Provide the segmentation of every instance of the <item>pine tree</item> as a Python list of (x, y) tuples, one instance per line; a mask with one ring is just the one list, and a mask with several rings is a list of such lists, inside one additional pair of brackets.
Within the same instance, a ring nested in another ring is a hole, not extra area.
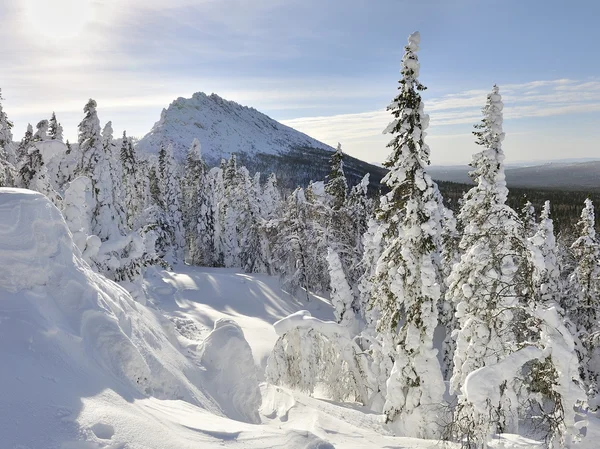
[(561, 285), (558, 249), (554, 233), (554, 226), (552, 218), (550, 216), (550, 202), (546, 201), (542, 209), (540, 216), (540, 220), (536, 227), (535, 233), (531, 239), (532, 245), (537, 248), (541, 257), (537, 264), (534, 264), (533, 278), (534, 288), (541, 295), (540, 300), (541, 303), (550, 303), (558, 306), (561, 302), (564, 286)]
[(306, 300), (310, 301), (310, 295), (308, 264), (308, 248), (310, 244), (307, 238), (306, 198), (303, 189), (298, 187), (289, 197), (283, 209), (281, 218), (274, 220), (269, 224), (271, 228), (276, 228), (275, 239), (273, 250), (274, 264), (277, 266), (283, 288), (289, 291), (293, 295), (303, 289)]
[(528, 199), (525, 203), (521, 211), (521, 215), (526, 237), (529, 238), (533, 236), (537, 230), (537, 226), (535, 214), (535, 209), (532, 203)]
[(0, 91), (0, 187), (13, 186), (15, 185), (16, 172), (14, 165), (16, 163), (12, 140), (12, 131), (13, 123), (8, 118), (6, 114), (3, 110), (2, 103), (3, 98)]
[(328, 248), (327, 257), (329, 268), (331, 287), (331, 292), (330, 296), (334, 310), (334, 314), (337, 322), (347, 327), (354, 327), (356, 323), (354, 311), (352, 307), (354, 299), (353, 293), (348, 283), (338, 254), (330, 248)]
[(338, 210), (345, 205), (348, 187), (344, 171), (343, 156), (342, 148), (339, 142), (336, 151), (332, 156), (330, 163), (331, 167), (327, 182), (325, 185), (325, 190), (331, 197), (331, 206), (334, 211)]
[(489, 434), (495, 432), (516, 432), (517, 422), (517, 387), (511, 382), (506, 382), (501, 388), (502, 393), (498, 402), (488, 401), (486, 413), (474, 408), (467, 400), (462, 388), (468, 374), (479, 368), (497, 363), (516, 350), (517, 338), (516, 334), (515, 315), (520, 300), (519, 271), (524, 265), (523, 251), (526, 247), (522, 233), (522, 226), (516, 213), (506, 205), (507, 193), (504, 171), (504, 156), (501, 145), (504, 135), (502, 128), (502, 113), (503, 105), (498, 87), (494, 86), (483, 109), (484, 118), (474, 133), (483, 150), (473, 156), (471, 175), (477, 184), (465, 196), (463, 206), (458, 217), (463, 233), (459, 247), (462, 254), (459, 262), (455, 264), (449, 277), (447, 298), (455, 304), (458, 324), (453, 374), (451, 380), (451, 391), (457, 393), (458, 399), (454, 419), (460, 436), (467, 435), (479, 445), (485, 445)]
[(121, 143), (120, 156), (122, 179), (121, 187), (122, 193), (123, 203), (126, 219), (126, 223), (129, 229), (133, 229), (135, 220), (142, 211), (142, 195), (140, 189), (142, 182), (140, 174), (138, 171), (138, 162), (136, 159), (135, 151), (130, 139), (127, 138), (126, 131), (123, 131), (123, 135)]
[(259, 204), (261, 216), (266, 220), (268, 220), (275, 217), (281, 205), (281, 195), (278, 188), (277, 179), (275, 173), (271, 173), (268, 177), (262, 189), (262, 192)]
[(49, 124), (48, 120), (41, 120), (36, 126), (36, 131), (34, 135), (33, 136), (33, 141), (43, 141), (48, 139), (48, 134)]
[(14, 184), (15, 171), (14, 166), (16, 163), (12, 140), (13, 138), (12, 131), (13, 123), (9, 120), (7, 115), (3, 109), (2, 102), (3, 98), (0, 89), (0, 186), (13, 186)]
[(424, 140), (429, 118), (424, 112), (420, 92), (426, 88), (418, 81), (419, 65), (416, 53), (419, 48), (420, 37), (418, 32), (410, 35), (402, 63), (402, 77), (399, 83), (399, 93), (389, 107), (394, 119), (384, 131), (394, 136), (388, 146), (393, 150), (384, 165), (390, 170), (382, 181), (391, 191), (382, 197), (378, 215), (385, 241), (384, 249), (377, 263), (375, 288), (372, 294), (373, 308), (379, 312), (378, 327), (380, 340), (392, 340), (395, 347), (387, 347), (394, 362), (386, 387), (387, 393), (384, 412), (404, 435), (429, 438), (438, 436), (436, 425), (438, 421), (437, 411), (433, 405), (442, 403), (445, 388), (440, 367), (433, 344), (433, 333), (438, 321), (438, 304), (441, 293), (440, 286), (442, 282), (440, 267), (442, 206), (437, 186), (423, 168), (429, 163), (429, 148)]
[(565, 303), (566, 314), (574, 324), (579, 338), (583, 345), (579, 353), (580, 362), (584, 368), (583, 377), (590, 397), (596, 396), (599, 390), (598, 383), (600, 372), (600, 350), (599, 339), (600, 326), (598, 322), (600, 318), (600, 243), (596, 235), (594, 205), (590, 199), (586, 199), (580, 220), (577, 224), (579, 236), (570, 247), (576, 262), (575, 268), (569, 279), (569, 293)]
[(181, 209), (181, 201), (182, 197), (177, 165), (173, 153), (173, 148), (170, 143), (166, 148), (162, 146), (159, 152), (158, 178), (161, 198), (160, 202), (163, 206), (169, 223), (170, 229), (169, 233), (173, 239), (171, 243), (174, 260), (183, 260), (185, 244), (183, 224), (183, 219)]
[(103, 241), (113, 238), (117, 238), (123, 235), (123, 225), (120, 219), (120, 215), (115, 206), (114, 202), (113, 181), (111, 171), (111, 163), (112, 151), (108, 152), (104, 145), (100, 130), (100, 124), (96, 110), (97, 103), (91, 98), (84, 108), (85, 115), (79, 126), (79, 145), (75, 175), (88, 176), (92, 183), (92, 190), (94, 194), (95, 206), (92, 216), (91, 232)]
[(212, 256), (214, 233), (212, 207), (207, 174), (208, 170), (206, 164), (202, 158), (200, 142), (195, 138), (187, 154), (183, 185), (183, 216), (186, 245), (186, 261), (191, 264), (205, 266), (213, 266), (213, 260)]
[(102, 143), (105, 157), (108, 162), (112, 192), (112, 201), (116, 216), (117, 226), (119, 230), (124, 231), (127, 227), (127, 222), (126, 213), (123, 202), (122, 183), (123, 171), (122, 164), (120, 160), (120, 152), (113, 140), (113, 133), (112, 122), (108, 121), (105, 125), (102, 132)]
[(260, 201), (259, 199), (261, 191), (260, 180), (260, 173), (256, 173), (252, 180), (244, 166), (243, 168), (244, 173), (240, 179), (240, 185), (243, 190), (239, 192), (240, 196), (239, 203), (241, 207), (237, 228), (240, 234), (240, 262), (243, 269), (249, 273), (270, 273), (270, 252), (267, 237), (262, 218), (260, 214)]
[(51, 139), (53, 140), (57, 140), (61, 142), (63, 141), (63, 128), (61, 124), (57, 121), (55, 113), (53, 111), (51, 118), (49, 122), (49, 134)]
[(22, 164), (27, 155), (30, 146), (33, 139), (33, 129), (30, 123), (29, 125), (28, 123), (26, 132), (19, 145), (16, 151), (16, 163), (18, 167), (21, 163)]

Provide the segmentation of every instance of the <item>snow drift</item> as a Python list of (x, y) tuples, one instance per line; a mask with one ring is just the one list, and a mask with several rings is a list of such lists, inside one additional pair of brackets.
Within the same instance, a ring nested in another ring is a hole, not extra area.
[[(53, 448), (62, 446), (65, 440), (77, 440), (112, 435), (115, 431), (115, 424), (95, 423), (81, 429), (79, 416), (86, 400), (110, 389), (120, 397), (119, 401), (130, 402), (150, 396), (160, 399), (179, 399), (221, 416), (226, 413), (205, 390), (203, 385), (211, 374), (211, 367), (202, 370), (180, 352), (176, 334), (170, 323), (158, 312), (135, 302), (123, 288), (92, 271), (82, 259), (60, 212), (45, 196), (28, 190), (1, 188), (0, 193), (0, 276), (0, 383), (4, 392), (0, 404), (0, 433), (3, 447)], [(236, 338), (238, 346), (244, 343), (243, 335)], [(260, 401), (255, 399), (253, 403), (257, 412)], [(227, 347), (225, 335), (222, 344)]]

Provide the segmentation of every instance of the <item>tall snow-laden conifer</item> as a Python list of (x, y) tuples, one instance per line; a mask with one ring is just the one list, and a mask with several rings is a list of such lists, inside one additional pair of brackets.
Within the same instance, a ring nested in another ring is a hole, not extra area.
[(88, 176), (92, 183), (92, 190), (95, 202), (95, 208), (92, 214), (92, 221), (91, 232), (105, 241), (112, 237), (116, 238), (122, 236), (122, 230), (120, 216), (115, 207), (110, 159), (110, 155), (106, 152), (100, 130), (100, 124), (96, 109), (97, 103), (91, 98), (84, 108), (85, 115), (79, 126), (79, 153), (77, 159), (76, 176)]
[(483, 109), (483, 121), (475, 127), (476, 143), (485, 148), (473, 156), (471, 174), (477, 185), (465, 194), (463, 206), (458, 217), (463, 233), (459, 246), (461, 257), (459, 262), (455, 264), (448, 279), (447, 299), (454, 302), (458, 327), (453, 372), (450, 388), (459, 396), (454, 419), (461, 437), (466, 434), (481, 447), (486, 444), (489, 435), (496, 432), (517, 432), (517, 388), (512, 381), (504, 381), (498, 401), (487, 401), (488, 410), (483, 412), (468, 402), (462, 388), (468, 375), (476, 369), (495, 364), (516, 350), (515, 311), (518, 307), (521, 288), (519, 284), (519, 270), (523, 267), (525, 242), (520, 221), (515, 211), (506, 205), (507, 193), (504, 171), (504, 156), (501, 145), (505, 135), (502, 130), (503, 106), (498, 87), (494, 86)]
[(15, 167), (16, 161), (12, 140), (13, 136), (11, 131), (13, 124), (8, 118), (3, 109), (2, 102), (3, 98), (0, 89), (0, 187), (10, 187), (15, 185), (16, 171)]
[(430, 151), (425, 139), (429, 118), (425, 113), (420, 93), (426, 88), (418, 81), (419, 65), (417, 54), (421, 36), (417, 32), (410, 35), (403, 59), (398, 94), (388, 108), (394, 117), (384, 132), (393, 134), (393, 138), (388, 145), (393, 151), (384, 164), (390, 171), (382, 181), (391, 191), (382, 197), (378, 215), (384, 239), (384, 248), (378, 261), (375, 276), (375, 287), (372, 293), (373, 308), (379, 312), (378, 327), (380, 340), (393, 340), (393, 347), (386, 345), (391, 351), (388, 355), (394, 362), (385, 387), (387, 391), (384, 412), (403, 435), (425, 438), (438, 437), (438, 407), (442, 402), (445, 389), (436, 350), (433, 346), (433, 334), (438, 321), (438, 305), (441, 293), (441, 272), (440, 268), (442, 205), (437, 186), (426, 172)]
[(172, 243), (173, 255), (176, 260), (183, 260), (183, 254), (185, 246), (185, 242), (183, 224), (183, 219), (181, 209), (181, 203), (182, 197), (177, 164), (173, 154), (173, 148), (170, 143), (165, 149), (164, 145), (159, 152), (159, 164), (158, 168), (159, 176), (159, 185), (161, 197), (161, 201), (167, 216), (170, 226), (170, 233), (172, 236)]
[(571, 319), (575, 326), (583, 347), (580, 351), (580, 361), (584, 368), (584, 379), (590, 398), (594, 398), (598, 393), (598, 384), (600, 373), (600, 325), (598, 321), (600, 317), (600, 245), (595, 230), (595, 218), (594, 205), (590, 199), (586, 199), (578, 225), (579, 235), (570, 248), (576, 262), (575, 268), (569, 279), (569, 289), (565, 304), (567, 316)]
[(298, 186), (288, 198), (282, 212), (282, 217), (271, 221), (270, 226), (276, 229), (276, 239), (273, 246), (273, 253), (276, 266), (277, 265), (283, 287), (293, 294), (303, 288), (306, 300), (310, 300), (309, 291), (308, 255), (307, 224), (307, 201), (303, 189)]
[(34, 142), (35, 141), (43, 141), (49, 138), (48, 137), (49, 124), (48, 120), (40, 120), (36, 126), (36, 131), (33, 137)]
[(188, 152), (186, 160), (183, 187), (183, 197), (184, 211), (183, 215), (186, 245), (186, 260), (192, 265), (212, 266), (215, 262), (212, 254), (214, 234), (212, 206), (207, 174), (209, 169), (202, 158), (200, 142), (195, 138)]
[(537, 228), (535, 213), (535, 209), (532, 203), (528, 199), (524, 205), (521, 211), (522, 220), (526, 237), (529, 238), (533, 236), (536, 232)]
[(262, 189), (262, 192), (259, 203), (261, 216), (266, 220), (273, 218), (281, 205), (281, 196), (277, 186), (277, 179), (275, 173), (271, 173), (268, 177)]
[(535, 291), (540, 293), (540, 303), (550, 303), (558, 306), (561, 302), (564, 287), (561, 283), (558, 256), (558, 248), (555, 237), (553, 221), (550, 215), (550, 202), (546, 201), (542, 209), (539, 222), (536, 226), (535, 234), (531, 238), (532, 245), (539, 250), (539, 255), (542, 259), (537, 263), (533, 264), (533, 270), (532, 277)]
[(110, 176), (113, 206), (116, 213), (115, 219), (118, 229), (124, 233), (127, 221), (126, 214), (123, 203), (122, 190), (122, 182), (123, 170), (120, 158), (120, 152), (113, 140), (113, 133), (112, 122), (108, 121), (105, 125), (102, 132), (102, 142), (105, 158), (107, 159), (110, 172)]
[(140, 188), (142, 181), (138, 168), (135, 151), (130, 139), (128, 138), (124, 130), (121, 143), (120, 156), (122, 179), (121, 186), (123, 205), (127, 226), (133, 230), (135, 220), (139, 215), (143, 208), (143, 200)]
[(52, 140), (57, 140), (61, 142), (63, 141), (63, 128), (61, 124), (57, 121), (56, 116), (54, 111), (49, 122), (49, 135)]
[(339, 142), (336, 151), (331, 157), (330, 166), (330, 173), (327, 178), (327, 182), (325, 185), (325, 190), (331, 197), (331, 206), (334, 211), (340, 209), (345, 206), (348, 187), (344, 171), (343, 156), (342, 148)]
[(337, 322), (342, 325), (348, 327), (354, 327), (356, 319), (354, 311), (352, 307), (354, 298), (353, 293), (348, 283), (338, 254), (330, 248), (328, 248), (327, 257), (329, 268), (331, 291), (330, 297), (334, 308), (334, 314)]

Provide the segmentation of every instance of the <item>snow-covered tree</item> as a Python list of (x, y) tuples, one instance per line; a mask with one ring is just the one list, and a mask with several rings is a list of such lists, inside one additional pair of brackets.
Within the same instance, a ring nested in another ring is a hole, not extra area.
[(110, 159), (113, 153), (108, 153), (104, 145), (100, 130), (100, 124), (97, 114), (95, 101), (91, 98), (84, 108), (85, 115), (79, 126), (79, 144), (75, 176), (87, 176), (91, 179), (95, 203), (95, 209), (92, 216), (92, 227), (91, 232), (103, 241), (113, 238), (118, 238), (123, 235), (123, 224), (114, 203), (113, 181), (112, 176)]
[(13, 124), (8, 118), (3, 109), (2, 102), (3, 99), (0, 91), (0, 187), (10, 186), (14, 186), (15, 182), (16, 172), (14, 165), (16, 163), (12, 140), (13, 136), (11, 131)]
[(36, 126), (36, 131), (34, 135), (33, 136), (33, 141), (43, 141), (49, 138), (48, 137), (49, 124), (48, 120), (40, 120)]
[(33, 129), (31, 124), (28, 124), (26, 132), (24, 136), (18, 146), (16, 152), (16, 162), (17, 166), (20, 165), (27, 155), (29, 147), (30, 147), (33, 140)]
[(49, 134), (51, 139), (53, 140), (57, 140), (61, 142), (63, 141), (63, 128), (61, 124), (57, 121), (55, 113), (53, 111), (51, 118), (49, 122)]
[(108, 121), (105, 125), (102, 132), (102, 141), (105, 157), (107, 159), (110, 170), (110, 177), (112, 185), (112, 201), (117, 215), (116, 219), (118, 223), (117, 225), (120, 230), (125, 230), (127, 221), (126, 212), (124, 208), (122, 187), (123, 167), (120, 158), (120, 151), (114, 142), (113, 133), (112, 122)]
[(339, 256), (334, 250), (328, 247), (327, 258), (329, 269), (331, 290), (330, 295), (332, 303), (334, 307), (334, 314), (337, 322), (342, 325), (351, 328), (355, 327), (356, 321), (355, 314), (352, 307), (354, 299), (353, 293), (351, 288), (347, 281)]
[(520, 301), (519, 269), (523, 267), (525, 245), (522, 226), (516, 213), (506, 205), (507, 193), (504, 171), (504, 156), (501, 145), (504, 135), (502, 128), (502, 113), (503, 105), (498, 87), (494, 86), (483, 109), (483, 119), (474, 132), (478, 144), (485, 148), (473, 156), (471, 175), (477, 184), (465, 195), (463, 206), (458, 217), (463, 233), (459, 248), (462, 254), (459, 262), (455, 264), (448, 279), (447, 299), (455, 304), (457, 324), (453, 374), (450, 385), (452, 392), (457, 394), (458, 398), (454, 419), (459, 435), (474, 438), (476, 444), (485, 445), (489, 434), (496, 432), (517, 432), (517, 388), (511, 380), (503, 384), (500, 396), (486, 403), (487, 410), (483, 411), (474, 407), (467, 399), (462, 389), (468, 375), (477, 369), (497, 363), (516, 350), (515, 313)]
[(237, 228), (240, 235), (240, 262), (242, 267), (246, 272), (255, 273), (271, 273), (270, 249), (263, 219), (260, 212), (260, 196), (261, 192), (260, 181), (260, 173), (257, 172), (253, 180), (251, 179), (244, 166), (241, 172), (240, 185), (243, 189), (238, 203), (241, 207)]
[(259, 203), (260, 211), (262, 217), (267, 220), (273, 218), (278, 211), (278, 209), (281, 205), (281, 195), (278, 188), (277, 179), (275, 173), (271, 173), (268, 177), (262, 189), (262, 192)]
[(173, 154), (173, 148), (170, 143), (167, 147), (162, 146), (159, 152), (158, 172), (159, 176), (159, 186), (161, 198), (161, 203), (166, 213), (170, 228), (170, 233), (173, 239), (171, 243), (172, 245), (173, 255), (176, 260), (183, 260), (183, 254), (185, 246), (185, 242), (183, 224), (183, 219), (181, 209), (181, 201), (182, 197), (178, 171), (178, 167)]
[(533, 236), (537, 230), (537, 226), (535, 213), (535, 209), (532, 203), (528, 199), (524, 205), (521, 211), (521, 215), (525, 233), (525, 236), (528, 238)]
[(143, 208), (143, 191), (140, 189), (143, 184), (134, 148), (131, 141), (127, 136), (124, 130), (121, 144), (120, 157), (122, 177), (121, 188), (123, 204), (123, 208), (125, 212), (126, 222), (129, 229), (133, 228), (134, 222), (141, 212)]
[(577, 225), (580, 234), (571, 247), (576, 263), (575, 268), (569, 279), (569, 288), (568, 295), (564, 302), (567, 315), (573, 322), (584, 349), (580, 350), (580, 361), (584, 368), (584, 380), (588, 389), (588, 395), (592, 398), (598, 394), (598, 383), (600, 372), (600, 326), (599, 322), (600, 316), (600, 243), (596, 235), (594, 205), (590, 199), (586, 199), (580, 220)]
[(533, 271), (532, 275), (534, 286), (534, 290), (540, 294), (540, 303), (546, 303), (550, 302), (554, 305), (560, 305), (564, 287), (561, 283), (560, 274), (560, 269), (558, 257), (558, 248), (555, 237), (553, 221), (550, 215), (550, 202), (546, 201), (541, 211), (539, 224), (537, 224), (535, 233), (531, 238), (532, 245), (537, 248), (541, 257), (533, 266)]
[(378, 314), (379, 340), (393, 340), (393, 345), (382, 345), (391, 352), (385, 355), (394, 360), (386, 386), (386, 401), (383, 409), (387, 416), (403, 434), (418, 437), (437, 437), (439, 419), (437, 407), (443, 402), (444, 386), (441, 370), (433, 344), (433, 334), (438, 321), (438, 304), (440, 299), (442, 278), (440, 266), (442, 210), (438, 188), (424, 168), (429, 162), (429, 148), (425, 141), (425, 132), (430, 118), (425, 114), (420, 92), (426, 88), (418, 81), (419, 65), (416, 53), (419, 49), (420, 37), (419, 32), (410, 34), (402, 62), (399, 92), (389, 107), (394, 119), (384, 132), (393, 134), (393, 138), (388, 146), (393, 150), (384, 165), (390, 170), (382, 181), (391, 191), (382, 197), (378, 215), (385, 245), (377, 263), (374, 288), (371, 293), (373, 305)]
[(183, 188), (183, 215), (186, 245), (186, 261), (193, 265), (212, 266), (214, 262), (213, 252), (214, 246), (214, 232), (212, 202), (212, 197), (209, 190), (208, 171), (207, 165), (202, 158), (200, 142), (194, 139), (187, 155), (184, 173)]
[(289, 197), (283, 209), (282, 216), (278, 219), (271, 221), (268, 226), (276, 229), (275, 234), (276, 238), (273, 247), (274, 263), (278, 268), (283, 288), (288, 289), (292, 295), (303, 289), (307, 302), (309, 299), (310, 285), (308, 269), (309, 257), (308, 247), (310, 243), (307, 239), (307, 203), (303, 188), (298, 187)]
[(62, 198), (54, 189), (49, 178), (48, 172), (43, 160), (41, 153), (35, 141), (31, 140), (24, 149), (25, 154), (20, 157), (16, 184), (20, 187), (40, 192), (47, 196), (57, 207), (62, 208)]
[(327, 182), (325, 185), (325, 192), (331, 196), (331, 206), (333, 210), (338, 210), (346, 204), (346, 200), (348, 187), (344, 171), (343, 156), (342, 148), (339, 142), (336, 151), (331, 157), (330, 166), (331, 164), (330, 173), (327, 178)]

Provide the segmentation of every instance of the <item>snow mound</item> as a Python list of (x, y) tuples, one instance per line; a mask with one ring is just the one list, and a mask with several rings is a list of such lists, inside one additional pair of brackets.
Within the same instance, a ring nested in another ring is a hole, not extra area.
[(208, 95), (198, 92), (188, 99), (180, 97), (171, 103), (167, 109), (163, 109), (160, 119), (153, 127), (151, 131), (138, 142), (137, 147), (144, 152), (151, 154), (157, 154), (162, 144), (173, 143), (174, 153), (177, 159), (183, 160), (194, 138), (200, 140), (204, 159), (210, 165), (217, 165), (221, 158), (227, 158), (234, 153), (246, 153), (251, 155), (259, 153), (268, 154), (280, 154), (297, 147), (307, 147), (330, 151), (335, 149), (302, 133), (280, 123), (254, 109), (224, 99), (215, 94)]
[(64, 222), (60, 213), (43, 195), (28, 190), (3, 188), (0, 197), (0, 266), (0, 287), (11, 292), (15, 292), (38, 285), (43, 285), (53, 278), (58, 277), (66, 268), (74, 266), (71, 238), (64, 228)]
[[(152, 396), (161, 399), (181, 399), (217, 414), (223, 414), (220, 408), (203, 390), (201, 372), (178, 349), (175, 332), (162, 315), (137, 303), (123, 288), (92, 271), (75, 248), (68, 228), (58, 209), (42, 194), (20, 189), (0, 188), (0, 350), (1, 357), (0, 374), (3, 396), (0, 406), (2, 447), (60, 447), (67, 434), (74, 440), (81, 439), (77, 418), (82, 407), (81, 398), (95, 396), (108, 389), (127, 401)], [(106, 426), (96, 425), (96, 437), (111, 434)]]
[(210, 389), (229, 417), (253, 423), (260, 423), (258, 412), (262, 401), (256, 368), (251, 348), (245, 338), (242, 330), (234, 320), (221, 318), (215, 322), (213, 331), (209, 334), (202, 344), (200, 350), (200, 361), (207, 370)]

